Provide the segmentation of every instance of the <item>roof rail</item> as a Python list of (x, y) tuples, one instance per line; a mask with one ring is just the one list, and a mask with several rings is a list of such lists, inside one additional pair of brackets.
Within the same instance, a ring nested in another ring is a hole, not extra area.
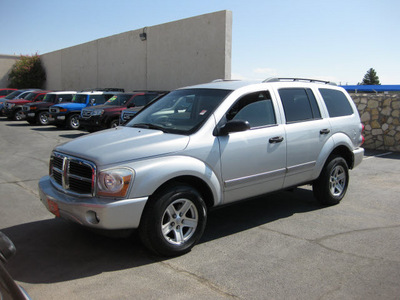
[(282, 78), (272, 77), (264, 80), (263, 83), (272, 82), (290, 81), (309, 82), (323, 83), (324, 84), (335, 85), (336, 87), (336, 83), (328, 81), (320, 80), (316, 79), (298, 78)]
[(224, 82), (237, 81), (241, 81), (238, 79), (217, 79), (210, 81), (214, 83), (217, 82)]
[(122, 88), (93, 88), (91, 89), (85, 89), (80, 92), (84, 92), (97, 91), (112, 92), (124, 92), (126, 91)]

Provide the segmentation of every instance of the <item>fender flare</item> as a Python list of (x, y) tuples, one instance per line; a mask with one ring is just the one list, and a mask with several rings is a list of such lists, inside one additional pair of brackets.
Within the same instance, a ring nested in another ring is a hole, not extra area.
[(212, 168), (201, 161), (193, 157), (178, 155), (168, 156), (147, 159), (142, 161), (138, 161), (130, 163), (127, 166), (133, 169), (135, 173), (133, 184), (130, 191), (130, 198), (138, 198), (152, 195), (155, 191), (168, 182), (180, 177), (193, 177), (201, 181), (209, 187), (213, 198), (212, 201), (212, 206), (216, 206), (222, 203), (222, 186), (219, 178)]

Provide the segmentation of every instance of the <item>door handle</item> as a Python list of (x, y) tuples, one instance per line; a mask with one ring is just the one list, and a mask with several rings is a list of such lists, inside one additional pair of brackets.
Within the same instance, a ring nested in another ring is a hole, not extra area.
[(285, 139), (281, 136), (276, 136), (278, 137), (274, 137), (269, 139), (269, 143), (279, 143), (283, 141)]
[(320, 129), (320, 134), (329, 134), (330, 132), (330, 130), (328, 129), (322, 129), (321, 131)]

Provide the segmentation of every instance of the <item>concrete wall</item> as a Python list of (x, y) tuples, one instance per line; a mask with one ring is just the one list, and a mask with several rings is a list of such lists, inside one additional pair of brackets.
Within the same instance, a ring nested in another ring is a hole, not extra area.
[[(148, 27), (119, 34), (72, 47), (49, 53), (43, 54), (41, 58), (47, 74), (46, 88), (56, 90), (75, 90), (99, 87), (110, 87), (123, 88), (127, 91), (148, 89), (159, 90), (170, 90), (183, 86), (206, 82), (219, 78), (231, 78), (231, 57), (232, 15), (231, 11), (221, 11), (155, 26)], [(146, 33), (148, 39), (142, 42), (140, 33)]]
[(400, 93), (390, 93), (386, 94), (382, 93), (376, 94), (355, 94), (350, 94), (358, 109), (362, 121), (365, 126), (365, 133), (364, 131), (365, 141), (363, 147), (367, 149), (391, 151), (400, 151)]
[(9, 71), (10, 73), (12, 67), (15, 63), (20, 57), (21, 56), (7, 55), (0, 55), (0, 88), (4, 88), (8, 87), (9, 81), (8, 83), (8, 79)]

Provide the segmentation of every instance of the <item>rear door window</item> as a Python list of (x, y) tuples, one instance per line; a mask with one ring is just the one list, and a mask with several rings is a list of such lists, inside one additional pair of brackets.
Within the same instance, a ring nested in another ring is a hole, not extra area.
[(279, 94), (285, 111), (286, 123), (291, 123), (296, 122), (307, 121), (321, 118), (320, 111), (314, 95), (311, 89), (305, 88), (284, 88), (279, 90)]

